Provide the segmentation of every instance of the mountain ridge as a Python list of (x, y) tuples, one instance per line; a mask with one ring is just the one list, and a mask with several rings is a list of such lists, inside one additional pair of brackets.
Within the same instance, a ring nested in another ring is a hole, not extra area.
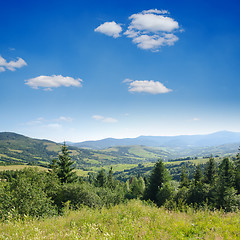
[(220, 145), (240, 142), (240, 132), (221, 131), (208, 134), (188, 135), (166, 136), (141, 136), (134, 138), (124, 138), (120, 139), (112, 138), (107, 138), (99, 140), (87, 141), (80, 142), (76, 143), (70, 143), (71, 146), (94, 149), (103, 149), (116, 146), (140, 145), (152, 147), (207, 147)]

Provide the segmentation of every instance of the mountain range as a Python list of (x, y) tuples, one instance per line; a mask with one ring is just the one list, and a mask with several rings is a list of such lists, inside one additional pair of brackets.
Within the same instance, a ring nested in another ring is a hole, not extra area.
[(76, 143), (67, 142), (69, 145), (82, 148), (99, 149), (105, 149), (110, 147), (119, 146), (139, 145), (151, 147), (172, 147), (174, 148), (179, 147), (184, 148), (209, 147), (227, 144), (240, 143), (240, 132), (221, 131), (210, 134), (202, 135), (190, 135), (168, 136), (141, 136), (134, 138), (125, 138), (121, 139), (109, 138), (93, 141), (87, 141)]
[[(90, 169), (95, 166), (100, 167), (100, 166), (116, 164), (137, 164), (145, 162), (154, 162), (160, 158), (165, 160), (190, 157), (204, 157), (212, 155), (225, 156), (237, 154), (240, 143), (240, 133), (237, 133), (224, 131), (206, 135), (179, 136), (171, 137), (167, 137), (143, 136), (136, 138), (116, 139), (110, 138), (97, 141), (90, 141), (78, 143), (73, 143), (67, 142), (68, 147), (72, 158), (76, 163), (76, 167)], [(26, 164), (47, 166), (52, 159), (57, 157), (61, 149), (62, 144), (47, 140), (34, 139), (16, 133), (6, 132), (0, 133), (0, 165), (9, 164)]]

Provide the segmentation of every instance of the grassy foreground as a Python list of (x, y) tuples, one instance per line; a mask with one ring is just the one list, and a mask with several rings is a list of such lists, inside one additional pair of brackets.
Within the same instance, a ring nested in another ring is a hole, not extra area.
[(31, 220), (26, 218), (24, 221), (19, 220), (5, 222), (0, 224), (0, 239), (92, 239), (182, 239), (240, 239), (240, 213), (224, 213), (220, 211), (211, 212), (207, 210), (194, 212), (190, 209), (187, 213), (166, 211), (165, 209), (146, 205), (139, 201), (134, 200), (124, 204), (120, 204), (109, 209), (105, 208), (99, 210), (97, 209), (83, 208), (78, 211), (68, 211), (65, 216), (61, 216), (47, 219), (37, 220)]

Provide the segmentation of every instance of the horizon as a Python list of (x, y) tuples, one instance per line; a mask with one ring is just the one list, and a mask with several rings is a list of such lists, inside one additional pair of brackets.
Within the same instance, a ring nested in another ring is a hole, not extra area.
[(3, 131), (5, 132), (0, 132), (1, 133), (11, 133), (15, 134), (20, 135), (34, 139), (43, 140), (52, 141), (58, 143), (68, 142), (72, 143), (76, 143), (92, 141), (99, 141), (107, 139), (114, 139), (118, 140), (127, 139), (133, 139), (141, 137), (173, 137), (190, 136), (199, 136), (212, 135), (218, 133), (235, 133), (240, 134), (240, 132), (229, 131), (227, 130), (221, 130), (223, 131), (212, 132), (204, 134), (191, 134), (173, 135), (140, 135), (135, 137), (127, 138), (129, 137), (123, 138), (119, 138), (109, 137), (97, 139), (91, 139), (75, 141), (65, 140), (61, 141), (57, 141), (47, 138), (40, 138), (32, 136), (30, 136), (15, 132), (9, 132)]
[(44, 0), (40, 2), (23, 1), (2, 2), (0, 51), (0, 105), (1, 109), (0, 132), (17, 132), (25, 136), (41, 139), (47, 139), (58, 142), (68, 141), (75, 142), (98, 140), (108, 138), (135, 138), (141, 136), (164, 136), (201, 135), (224, 131), (240, 132), (239, 90), (240, 86), (240, 28), (240, 4), (232, 0), (227, 2), (203, 1), (148, 1), (125, 1), (113, 2), (92, 0), (85, 2), (71, 0), (63, 1)]

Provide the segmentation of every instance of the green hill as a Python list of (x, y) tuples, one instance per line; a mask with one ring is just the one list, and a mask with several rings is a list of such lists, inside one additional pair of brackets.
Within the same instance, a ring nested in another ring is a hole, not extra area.
[[(153, 162), (160, 158), (167, 160), (171, 159), (191, 157), (204, 157), (212, 155), (216, 155), (223, 156), (236, 154), (238, 149), (239, 144), (227, 144), (219, 146), (209, 147), (149, 147), (140, 145), (122, 146), (116, 146), (101, 150), (96, 150), (80, 148), (69, 146), (69, 148), (72, 158), (76, 163), (77, 168), (88, 170), (94, 167), (100, 167), (108, 165), (125, 164), (135, 164)], [(19, 134), (7, 132), (2, 132), (0, 135), (0, 165), (21, 164), (47, 166), (50, 161), (54, 158), (56, 158), (61, 149), (61, 144), (46, 140), (33, 139)]]

